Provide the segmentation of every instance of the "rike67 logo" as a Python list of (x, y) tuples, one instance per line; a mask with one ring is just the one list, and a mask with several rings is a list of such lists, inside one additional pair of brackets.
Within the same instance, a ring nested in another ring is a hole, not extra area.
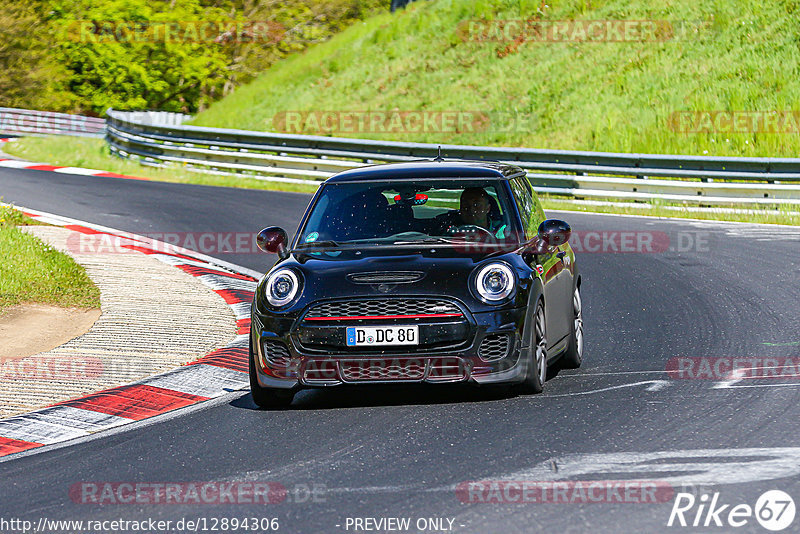
[(791, 496), (781, 490), (771, 490), (762, 494), (756, 501), (754, 506), (744, 503), (735, 504), (723, 503), (720, 499), (720, 493), (716, 492), (711, 495), (704, 493), (698, 497), (690, 493), (677, 493), (671, 512), (666, 526), (699, 527), (742, 527), (749, 524), (754, 519), (764, 528), (771, 531), (781, 531), (787, 529), (794, 521), (796, 512), (795, 503)]

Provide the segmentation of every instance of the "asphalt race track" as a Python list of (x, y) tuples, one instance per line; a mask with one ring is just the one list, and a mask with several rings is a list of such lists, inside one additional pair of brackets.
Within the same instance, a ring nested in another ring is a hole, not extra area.
[[(526, 396), (467, 388), (362, 388), (302, 392), (288, 412), (257, 411), (247, 392), (236, 392), (202, 407), (65, 446), (48, 448), (0, 463), (0, 507), (5, 518), (85, 520), (279, 518), (279, 532), (358, 532), (354, 518), (411, 518), (410, 532), (532, 532), (641, 531), (766, 532), (752, 516), (743, 527), (667, 528), (675, 495), (658, 502), (621, 502), (612, 495), (594, 502), (552, 497), (551, 503), (475, 502), (484, 497), (456, 491), (466, 481), (641, 480), (660, 481), (679, 491), (718, 496), (719, 504), (755, 504), (761, 494), (774, 488), (800, 498), (800, 375), (737, 380), (735, 375), (674, 376), (674, 358), (701, 358), (723, 370), (735, 358), (756, 358), (751, 367), (800, 359), (800, 229), (777, 228), (561, 213), (589, 248), (600, 246), (601, 252), (577, 251), (582, 276), (587, 349), (582, 369), (562, 372), (547, 382), (544, 395)], [(170, 232), (253, 232), (276, 223), (293, 233), (308, 199), (307, 195), (65, 175), (42, 171), (1, 169), (0, 194), (4, 201), (137, 233)], [(170, 483), (207, 481), (276, 482), (288, 489), (287, 499), (275, 504), (85, 504), (73, 493), (76, 483)], [(658, 245), (655, 251), (613, 252), (623, 247), (623, 232), (643, 232)], [(273, 261), (265, 254), (224, 254), (221, 259), (264, 272)], [(697, 506), (685, 514), (688, 522), (694, 521)]]

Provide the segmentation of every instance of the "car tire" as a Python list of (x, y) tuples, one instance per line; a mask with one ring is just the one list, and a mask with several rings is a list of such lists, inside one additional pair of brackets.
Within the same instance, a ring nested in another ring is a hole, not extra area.
[(527, 355), (528, 359), (525, 379), (517, 387), (518, 392), (522, 394), (537, 394), (543, 392), (543, 386), (547, 376), (547, 351), (546, 330), (545, 311), (543, 301), (539, 300), (536, 306), (533, 318), (534, 322), (532, 326), (532, 342)]
[(582, 313), (582, 302), (580, 294), (580, 288), (576, 285), (573, 294), (573, 299), (572, 307), (573, 309), (571, 330), (569, 343), (567, 349), (561, 359), (560, 366), (564, 369), (575, 369), (580, 367), (584, 350), (584, 333)]
[(253, 401), (259, 408), (266, 409), (279, 409), (288, 407), (291, 403), (294, 397), (294, 391), (288, 390), (262, 387), (257, 380), (255, 356), (252, 347), (252, 338), (251, 336), (249, 348), (249, 376), (251, 393)]

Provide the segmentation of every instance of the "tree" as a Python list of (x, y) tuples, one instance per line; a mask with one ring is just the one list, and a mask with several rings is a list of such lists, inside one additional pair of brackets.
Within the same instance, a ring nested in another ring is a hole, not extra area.
[(205, 7), (197, 0), (184, 0), (179, 3), (160, 0), (108, 0), (101, 2), (89, 0), (52, 1), (51, 24), (57, 36), (55, 56), (70, 73), (64, 87), (95, 112), (101, 113), (110, 106), (119, 109), (158, 109), (168, 111), (194, 112), (201, 105), (204, 97), (223, 85), (227, 61), (220, 45), (213, 40), (219, 36), (218, 27), (230, 18), (219, 8)]
[(120, 109), (152, 109), (193, 113), (250, 81), (285, 56), (327, 39), (353, 23), (386, 8), (382, 0), (8, 0), (0, 9), (0, 105), (101, 114), (109, 107)]
[(50, 35), (46, 26), (42, 22), (41, 5), (36, 2), (13, 0), (8, 0), (0, 5), (0, 66), (0, 106), (8, 107), (35, 108), (49, 110), (60, 110), (70, 108), (72, 100), (67, 95), (58, 93), (55, 89), (57, 82), (66, 76), (66, 70), (60, 67), (50, 51)]

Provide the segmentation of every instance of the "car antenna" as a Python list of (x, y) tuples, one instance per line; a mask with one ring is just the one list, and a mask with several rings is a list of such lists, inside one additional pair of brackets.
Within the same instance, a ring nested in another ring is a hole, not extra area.
[(437, 157), (433, 160), (439, 162), (443, 162), (444, 160), (441, 153), (441, 145), (439, 145), (438, 148), (438, 152)]

